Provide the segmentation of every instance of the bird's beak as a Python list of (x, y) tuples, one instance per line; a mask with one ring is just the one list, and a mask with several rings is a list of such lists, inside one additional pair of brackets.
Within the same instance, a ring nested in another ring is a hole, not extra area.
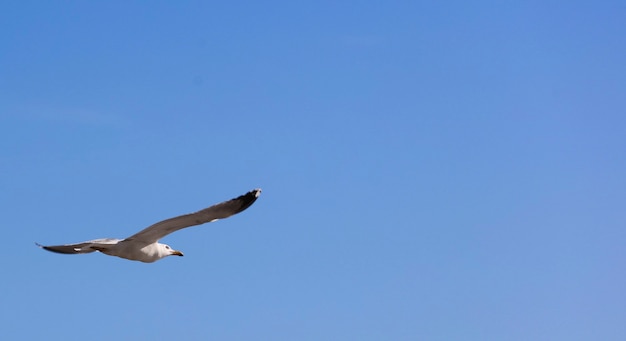
[(184, 256), (182, 252), (180, 251), (175, 250), (173, 251), (172, 251), (171, 255), (182, 256)]

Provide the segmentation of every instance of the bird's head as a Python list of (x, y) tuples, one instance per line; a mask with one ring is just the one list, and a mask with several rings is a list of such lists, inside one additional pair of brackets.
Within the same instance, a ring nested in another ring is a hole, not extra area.
[(159, 244), (161, 245), (163, 249), (163, 253), (167, 256), (174, 255), (179, 256), (183, 256), (183, 253), (180, 251), (172, 249), (169, 245), (165, 244)]

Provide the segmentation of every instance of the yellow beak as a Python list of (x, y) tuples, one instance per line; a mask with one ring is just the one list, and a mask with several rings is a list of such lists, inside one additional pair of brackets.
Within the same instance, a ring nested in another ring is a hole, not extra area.
[(172, 255), (180, 256), (184, 256), (182, 252), (181, 251), (173, 250), (171, 254)]

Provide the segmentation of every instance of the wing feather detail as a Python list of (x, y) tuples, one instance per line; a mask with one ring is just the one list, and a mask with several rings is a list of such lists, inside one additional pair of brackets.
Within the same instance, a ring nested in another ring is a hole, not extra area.
[(97, 249), (106, 249), (116, 244), (121, 241), (121, 239), (103, 238), (104, 239), (99, 239), (73, 244), (55, 245), (47, 246), (36, 243), (35, 244), (41, 248), (48, 251), (56, 253), (65, 254), (84, 254), (94, 252), (99, 250)]
[(261, 193), (261, 189), (255, 189), (245, 194), (233, 199), (219, 203), (196, 212), (167, 219), (154, 224), (135, 234), (127, 238), (127, 240), (140, 241), (150, 244), (157, 241), (165, 236), (181, 229), (206, 223), (229, 217), (245, 210), (253, 204)]

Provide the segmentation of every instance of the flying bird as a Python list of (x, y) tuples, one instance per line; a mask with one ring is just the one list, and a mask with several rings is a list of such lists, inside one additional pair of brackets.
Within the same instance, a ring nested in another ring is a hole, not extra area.
[(183, 252), (173, 249), (168, 245), (157, 242), (162, 238), (172, 233), (187, 227), (213, 222), (240, 213), (252, 205), (261, 193), (261, 189), (255, 189), (236, 198), (219, 203), (194, 213), (179, 216), (158, 222), (127, 238), (123, 239), (106, 238), (87, 241), (82, 243), (50, 246), (46, 246), (35, 243), (39, 247), (52, 252), (64, 254), (84, 254), (98, 251), (104, 254), (147, 263), (151, 263), (171, 255), (183, 256)]

